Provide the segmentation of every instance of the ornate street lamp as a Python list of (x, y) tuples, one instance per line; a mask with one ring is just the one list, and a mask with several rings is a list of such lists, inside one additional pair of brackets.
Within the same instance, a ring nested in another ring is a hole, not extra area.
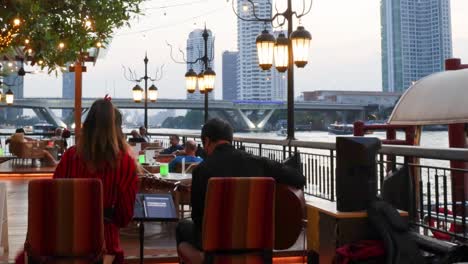
[[(287, 22), (289, 41), (284, 34), (279, 34), (277, 41), (266, 29), (257, 37), (256, 42), (259, 65), (263, 70), (270, 70), (274, 60), (275, 66), (279, 72), (287, 72), (287, 139), (291, 140), (295, 139), (294, 108), (294, 64), (301, 68), (307, 64), (308, 52), (311, 40), (311, 34), (305, 30), (303, 26), (299, 26), (293, 33), (293, 19), (300, 19), (311, 11), (312, 1), (310, 1), (310, 5), (306, 7), (306, 1), (304, 1), (303, 12), (299, 13), (293, 10), (292, 4), (292, 0), (286, 0), (287, 4), (287, 8), (282, 12), (277, 11), (277, 13), (268, 18), (257, 16), (259, 5), (255, 0), (244, 0), (251, 8), (246, 8), (242, 7), (243, 12), (236, 12), (235, 3), (237, 1), (232, 1), (232, 5), (234, 12), (238, 18), (244, 21), (270, 23), (277, 21), (276, 27), (283, 27)], [(241, 13), (248, 13), (245, 18)]]
[(292, 44), (294, 62), (297, 67), (302, 68), (308, 63), (308, 59), (309, 51), (311, 40), (312, 38), (310, 33), (302, 26), (298, 26), (297, 30), (292, 33), (290, 37)]
[(133, 72), (129, 69), (130, 73), (130, 78), (127, 77), (125, 67), (124, 68), (124, 76), (127, 80), (139, 83), (144, 80), (144, 89), (137, 84), (132, 90), (133, 96), (133, 100), (137, 103), (144, 101), (144, 127), (148, 129), (148, 99), (152, 102), (156, 101), (158, 97), (158, 88), (153, 84), (148, 89), (148, 80), (153, 81), (151, 82), (158, 81), (162, 78), (162, 72), (164, 65), (161, 66), (161, 72), (158, 78), (159, 69), (157, 70), (154, 79), (148, 76), (148, 64), (149, 60), (145, 53), (145, 57), (143, 61), (145, 66), (145, 75), (140, 78), (136, 78)]
[(204, 71), (203, 76), (204, 74), (204, 79), (203, 81), (206, 92), (210, 92), (214, 90), (214, 87), (216, 74), (210, 67)]
[(197, 75), (193, 69), (191, 69), (185, 74), (186, 84), (186, 88), (188, 93), (194, 93), (196, 89), (197, 81)]
[(277, 38), (276, 41), (274, 48), (274, 56), (275, 66), (279, 73), (280, 72), (284, 72), (287, 70), (289, 61), (288, 50), (289, 41), (283, 33), (280, 33)]
[(273, 57), (274, 53), (275, 39), (273, 35), (268, 32), (265, 28), (262, 32), (256, 39), (256, 43), (257, 49), (258, 59), (260, 67), (264, 70), (269, 70), (273, 64)]
[(143, 98), (143, 94), (144, 92), (142, 88), (137, 84), (132, 90), (133, 96), (133, 98), (134, 102), (139, 103), (141, 102)]
[(151, 102), (156, 102), (156, 101), (158, 97), (158, 91), (157, 87), (153, 84), (148, 88), (148, 96)]
[(191, 68), (185, 75), (186, 84), (186, 88), (188, 93), (194, 93), (198, 82), (198, 88), (201, 94), (204, 94), (204, 118), (205, 124), (208, 120), (208, 98), (209, 92), (213, 91), (214, 87), (216, 73), (210, 68), (210, 63), (214, 60), (213, 47), (211, 50), (211, 54), (208, 54), (208, 43), (209, 31), (205, 28), (202, 34), (203, 39), (204, 43), (204, 55), (192, 61), (185, 61), (181, 62), (176, 60), (173, 56), (172, 51), (172, 45), (168, 44), (171, 49), (171, 57), (174, 62), (182, 64), (189, 64), (191, 65), (202, 62), (204, 70), (202, 70), (198, 75)]
[(8, 105), (12, 105), (14, 101), (14, 95), (12, 91), (10, 90), (12, 89), (8, 89), (8, 90), (5, 95), (6, 103)]

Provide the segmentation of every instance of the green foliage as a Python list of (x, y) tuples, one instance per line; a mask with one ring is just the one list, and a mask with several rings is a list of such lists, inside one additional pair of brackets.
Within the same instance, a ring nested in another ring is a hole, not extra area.
[[(0, 45), (0, 53), (4, 53), (11, 47), (15, 48), (17, 53), (30, 57), (31, 63), (35, 64), (41, 62), (41, 67), (47, 67), (51, 70), (63, 67), (66, 63), (75, 61), (80, 58), (82, 53), (101, 44), (105, 46), (112, 36), (115, 29), (129, 24), (129, 20), (141, 12), (139, 6), (143, 0), (21, 0), (7, 0), (5, 4), (0, 5), (0, 31), (7, 32), (15, 32), (13, 41), (8, 45)], [(14, 26), (14, 19), (20, 19), (20, 26)], [(63, 48), (58, 47), (63, 42)]]

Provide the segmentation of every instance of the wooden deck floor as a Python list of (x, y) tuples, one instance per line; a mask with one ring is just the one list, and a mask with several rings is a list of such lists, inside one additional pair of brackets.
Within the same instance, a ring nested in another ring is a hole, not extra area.
[[(29, 179), (23, 178), (15, 178), (17, 179), (0, 180), (0, 182), (5, 182), (7, 187), (8, 226), (9, 238), (9, 251), (0, 256), (0, 264), (7, 263), (13, 263), (14, 259), (18, 252), (22, 249), (25, 239), (27, 227), (27, 190)], [(176, 245), (175, 238), (175, 223), (149, 223), (145, 225), (145, 263), (177, 263)], [(138, 245), (139, 247), (137, 227), (135, 223), (131, 223), (127, 228), (121, 230), (121, 234), (122, 246), (125, 252), (128, 263), (138, 263)], [(298, 241), (291, 249), (275, 253), (275, 263), (302, 263), (301, 252), (303, 248), (303, 238), (299, 237)]]

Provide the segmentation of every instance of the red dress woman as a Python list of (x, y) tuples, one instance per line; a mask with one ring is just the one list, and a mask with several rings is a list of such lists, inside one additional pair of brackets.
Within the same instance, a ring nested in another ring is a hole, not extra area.
[[(80, 138), (76, 146), (72, 147), (65, 152), (54, 174), (54, 178), (97, 178), (102, 181), (103, 189), (103, 199), (105, 211), (105, 216), (108, 220), (104, 224), (106, 250), (105, 263), (112, 259), (114, 264), (123, 263), (123, 251), (120, 246), (119, 228), (126, 226), (132, 220), (137, 184), (136, 162), (133, 157), (129, 154), (129, 150), (121, 129), (121, 115), (108, 99), (101, 99), (94, 102), (83, 125)], [(112, 215), (106, 215), (109, 211)]]
[[(120, 246), (119, 228), (126, 226), (132, 219), (137, 186), (136, 160), (129, 154), (129, 148), (125, 140), (121, 129), (122, 117), (119, 111), (114, 107), (109, 99), (101, 99), (94, 102), (83, 125), (78, 143), (66, 151), (58, 164), (54, 174), (54, 178), (96, 178), (102, 180), (103, 192), (103, 205), (105, 209), (104, 213), (106, 220), (104, 224), (105, 248), (104, 263), (110, 263), (119, 264), (124, 263), (123, 251)], [(16, 263), (24, 263), (24, 254), (20, 254), (16, 259)]]

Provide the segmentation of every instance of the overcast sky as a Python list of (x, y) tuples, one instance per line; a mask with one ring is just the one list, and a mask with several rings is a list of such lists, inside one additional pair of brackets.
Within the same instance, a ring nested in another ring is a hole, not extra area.
[[(103, 58), (99, 59), (95, 66), (88, 65), (88, 72), (84, 74), (83, 97), (100, 97), (107, 93), (117, 97), (131, 97), (131, 89), (134, 85), (123, 77), (122, 64), (133, 69), (141, 76), (144, 68), (143, 60), (146, 50), (149, 58), (149, 72), (153, 74), (157, 68), (164, 64), (164, 75), (162, 80), (156, 83), (162, 98), (186, 98), (184, 75), (186, 70), (185, 65), (173, 63), (166, 41), (178, 48), (184, 49), (188, 35), (194, 28), (203, 27), (204, 23), (214, 32), (216, 38), (215, 47), (215, 70), (217, 74), (217, 87), (221, 87), (221, 55), (224, 50), (237, 50), (236, 17), (231, 8), (231, 3), (224, 0), (151, 0), (144, 3), (143, 8), (146, 14), (131, 22), (131, 27), (117, 30), (115, 35)], [(329, 89), (334, 90), (360, 90), (381, 91), (380, 0), (314, 0), (311, 13), (302, 19), (302, 23), (312, 35), (313, 39), (311, 47), (309, 64), (303, 69), (295, 69), (295, 86), (296, 96), (305, 91)], [(453, 54), (468, 64), (468, 0), (451, 0), (451, 7)], [(61, 76), (42, 74), (28, 74), (25, 78), (25, 97), (59, 97), (62, 93), (62, 83)], [(221, 90), (215, 90), (215, 97), (220, 99), (222, 94)], [(277, 0), (279, 7), (286, 0)], [(302, 0), (292, 0), (300, 6)], [(171, 5), (180, 5), (176, 7), (162, 7)], [(294, 27), (298, 24), (295, 20)]]

